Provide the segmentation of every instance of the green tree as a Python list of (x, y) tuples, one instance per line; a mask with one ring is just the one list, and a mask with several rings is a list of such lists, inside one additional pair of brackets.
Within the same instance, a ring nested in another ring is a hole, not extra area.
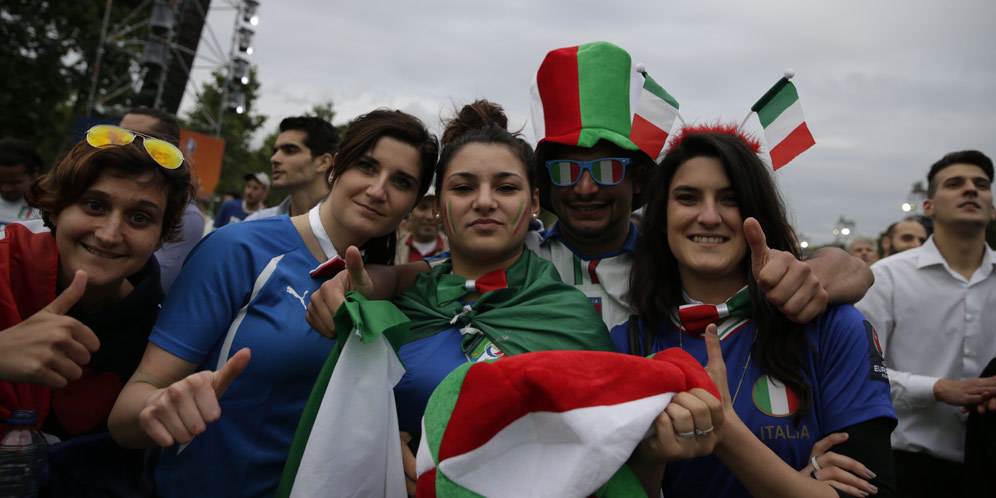
[[(85, 2), (21, 0), (5, 0), (0, 7), (0, 73), (4, 75), (0, 82), (0, 137), (15, 137), (32, 141), (48, 164), (71, 143), (72, 122), (75, 118), (86, 114), (93, 65), (96, 54), (105, 8), (105, 2)], [(121, 41), (110, 44), (100, 65), (100, 88), (110, 88), (115, 82), (130, 81), (132, 60), (142, 47)], [(142, 0), (116, 0), (110, 12), (110, 26), (119, 24), (142, 4)], [(128, 36), (144, 40), (147, 30), (135, 30)], [(133, 23), (142, 20), (149, 13), (135, 13)]]
[[(224, 110), (220, 117), (222, 125), (219, 137), (226, 141), (220, 177), (216, 192), (236, 191), (241, 192), (245, 183), (244, 174), (260, 171), (269, 171), (268, 155), (265, 161), (249, 146), (252, 138), (266, 120), (266, 116), (255, 112), (254, 105), (258, 95), (260, 85), (256, 77), (257, 71), (255, 66), (250, 69), (250, 84), (241, 86), (245, 96), (245, 110), (241, 115), (230, 109)], [(223, 72), (215, 71), (212, 75), (212, 79), (203, 85), (198, 99), (182, 121), (185, 127), (194, 131), (211, 135), (215, 135), (215, 127), (222, 96), (221, 90), (227, 81)]]

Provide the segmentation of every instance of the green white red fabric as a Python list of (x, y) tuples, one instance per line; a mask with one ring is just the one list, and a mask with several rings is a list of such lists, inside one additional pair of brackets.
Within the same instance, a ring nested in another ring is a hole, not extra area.
[(388, 301), (368, 301), (357, 293), (351, 292), (334, 317), (337, 331), (352, 330), (340, 338), (321, 371), (300, 422), (276, 495), (282, 497), (407, 497), (393, 388), (405, 372), (395, 350), (408, 332), (409, 320)]
[(423, 419), (423, 434), (417, 457), (418, 497), (536, 496), (581, 497), (593, 495), (606, 497), (643, 495), (643, 489), (625, 464), (640, 441), (648, 435), (654, 420), (677, 394), (700, 386), (719, 396), (716, 388), (698, 361), (676, 347), (649, 358), (613, 353), (582, 351), (552, 351), (529, 353), (490, 362), (466, 364), (449, 375), (432, 394)]
[(723, 318), (730, 317), (746, 318), (751, 316), (753, 312), (749, 289), (745, 286), (728, 300), (718, 305), (706, 304), (691, 304), (680, 306), (677, 313), (683, 329), (690, 333), (702, 333), (710, 323), (715, 323)]
[(778, 417), (787, 417), (792, 415), (798, 407), (799, 401), (797, 394), (783, 383), (776, 379), (767, 375), (762, 375), (755, 383), (752, 391), (753, 397), (758, 408), (765, 413), (771, 416)]
[(600, 41), (572, 47), (561, 48), (549, 52), (540, 67), (531, 90), (532, 120), (538, 144), (549, 142), (592, 148), (599, 140), (607, 140), (627, 150), (641, 150), (654, 160), (659, 158), (678, 111), (678, 102), (643, 71), (638, 71), (626, 50), (610, 43)]
[(765, 136), (769, 147), (773, 169), (778, 169), (815, 144), (815, 141), (806, 124), (795, 85), (783, 77), (760, 99), (750, 109), (756, 112), (764, 129)]

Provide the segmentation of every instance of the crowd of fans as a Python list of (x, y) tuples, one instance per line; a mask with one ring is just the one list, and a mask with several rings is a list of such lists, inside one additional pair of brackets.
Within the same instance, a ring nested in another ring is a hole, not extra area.
[[(16, 409), (34, 409), (50, 442), (44, 496), (269, 496), (293, 491), (300, 454), (324, 444), (337, 451), (362, 452), (366, 446), (338, 449), (336, 436), (300, 438), (327, 413), (320, 371), (335, 371), (349, 353), (346, 327), (373, 327), (398, 309), (406, 319), (382, 327), (405, 371), (391, 382), (394, 456), (404, 475), (364, 475), (367, 481), (402, 479), (408, 495), (471, 489), (446, 467), (426, 466), (421, 452), (440, 451), (431, 414), (437, 386), (463, 365), (551, 350), (614, 352), (609, 364), (678, 349), (690, 355), (707, 386), (677, 391), (622, 453), (626, 479), (647, 496), (982, 496), (991, 494), (996, 468), (996, 256), (985, 240), (985, 227), (995, 219), (992, 160), (977, 150), (959, 151), (922, 161), (929, 187), (922, 218), (898, 219), (877, 239), (853, 235), (844, 248), (827, 247), (803, 259), (764, 153), (735, 126), (685, 127), (675, 134), (659, 164), (630, 138), (631, 123), (611, 118), (627, 93), (587, 99), (582, 120), (578, 101), (539, 91), (536, 148), (508, 129), (502, 106), (481, 99), (456, 111), (438, 140), (419, 119), (400, 111), (379, 109), (352, 119), (343, 133), (319, 117), (288, 117), (280, 122), (269, 172), (248, 173), (243, 194), (221, 204), (212, 220), (195, 200), (189, 165), (178, 148), (180, 128), (173, 115), (144, 107), (128, 111), (117, 126), (99, 125), (47, 169), (29, 142), (0, 139), (0, 420)], [(568, 88), (589, 75), (552, 70), (570, 56), (616, 79), (630, 75), (629, 53), (602, 42), (549, 53), (537, 75), (539, 88)], [(443, 434), (466, 434), (466, 420), (450, 420)], [(288, 194), (276, 207), (263, 205), (271, 188)], [(345, 479), (327, 490), (329, 496), (355, 493)], [(634, 388), (627, 384), (590, 387), (623, 395)], [(558, 219), (549, 229), (538, 220), (542, 206)], [(501, 385), (486, 405), (502, 411)]]

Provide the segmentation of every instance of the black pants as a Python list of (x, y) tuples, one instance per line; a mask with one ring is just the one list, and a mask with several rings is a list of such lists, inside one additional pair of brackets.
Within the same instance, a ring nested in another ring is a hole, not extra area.
[(964, 464), (936, 458), (924, 453), (917, 453), (899, 450), (894, 450), (894, 455), (896, 478), (900, 496), (906, 498), (933, 497), (946, 497), (957, 498), (965, 496), (965, 475)]

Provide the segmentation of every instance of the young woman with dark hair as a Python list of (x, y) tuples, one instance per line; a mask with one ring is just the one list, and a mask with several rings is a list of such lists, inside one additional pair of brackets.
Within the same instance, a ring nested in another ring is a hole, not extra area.
[(65, 491), (97, 493), (137, 486), (143, 461), (141, 452), (126, 451), (114, 444), (107, 433), (108, 414), (121, 387), (137, 368), (163, 298), (154, 250), (177, 236), (183, 210), (193, 193), (189, 168), (176, 146), (112, 126), (97, 126), (31, 185), (26, 197), (30, 205), (43, 211), (43, 219), (8, 224), (0, 242), (0, 381), (0, 419), (5, 421), (14, 409), (34, 408), (39, 414), (38, 428), (63, 441), (50, 446), (50, 491), (55, 494)]
[(313, 331), (304, 320), (308, 299), (324, 280), (342, 268), (340, 256), (350, 245), (365, 248), (368, 261), (385, 264), (392, 262), (395, 229), (429, 187), (438, 149), (437, 141), (417, 118), (398, 111), (378, 110), (359, 117), (350, 124), (333, 160), (328, 197), (306, 214), (292, 218), (281, 216), (230, 225), (211, 233), (192, 251), (164, 306), (138, 370), (122, 391), (111, 417), (111, 432), (121, 444), (133, 447), (161, 446), (165, 448), (155, 476), (158, 496), (254, 496), (273, 495), (296, 427), (315, 378), (335, 343)]
[[(807, 325), (794, 324), (767, 300), (751, 269), (760, 266), (764, 246), (798, 255), (799, 250), (776, 187), (763, 161), (757, 155), (758, 146), (731, 128), (688, 129), (678, 136), (649, 187), (649, 201), (632, 273), (630, 290), (640, 317), (612, 330), (613, 341), (620, 351), (643, 355), (678, 346), (705, 363), (707, 358), (704, 331), (708, 323), (716, 323), (727, 370), (724, 398), (724, 436), (710, 457), (668, 464), (664, 481), (664, 496), (834, 496), (836, 491), (818, 478), (833, 481), (835, 487), (859, 494), (867, 493), (844, 483), (852, 481), (838, 475), (841, 455), (859, 461), (874, 473), (863, 475), (885, 496), (895, 495), (889, 435), (896, 422), (884, 366), (871, 327), (851, 305), (832, 306)], [(850, 440), (835, 447), (835, 454), (813, 450), (814, 443), (834, 432), (848, 432)], [(811, 464), (812, 476), (794, 471)]]

